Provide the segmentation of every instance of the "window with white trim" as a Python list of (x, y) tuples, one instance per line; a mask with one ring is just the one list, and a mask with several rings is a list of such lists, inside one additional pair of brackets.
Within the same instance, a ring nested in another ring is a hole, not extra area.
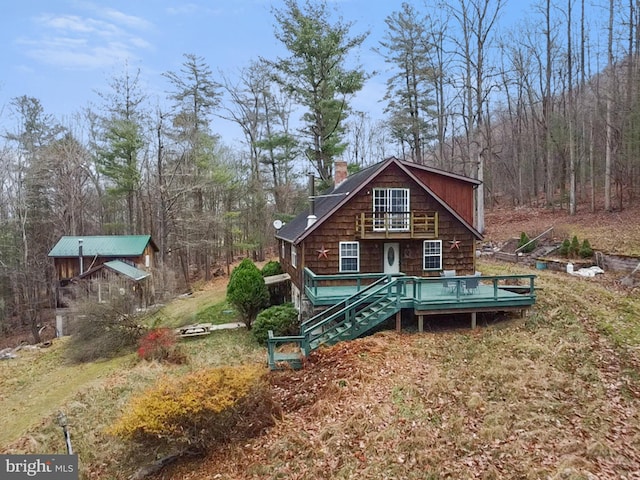
[(442, 270), (442, 240), (425, 240), (423, 244), (423, 270)]
[(339, 265), (341, 273), (348, 273), (359, 272), (359, 242), (340, 242), (340, 263)]
[(405, 231), (409, 229), (410, 205), (409, 206), (410, 190), (406, 188), (373, 188), (373, 196), (374, 230), (378, 231), (383, 230)]
[(291, 261), (292, 267), (297, 268), (297, 250), (296, 246), (292, 244), (291, 247)]
[(283, 260), (285, 260), (286, 256), (285, 241), (283, 240), (281, 240), (281, 251), (280, 255)]

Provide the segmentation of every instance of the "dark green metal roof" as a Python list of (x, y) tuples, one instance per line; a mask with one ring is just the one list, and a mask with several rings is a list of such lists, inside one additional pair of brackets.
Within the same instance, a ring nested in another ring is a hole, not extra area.
[(77, 257), (79, 254), (79, 241), (82, 240), (82, 244), (83, 256), (118, 257), (137, 256), (141, 255), (148, 244), (151, 242), (151, 235), (110, 235), (106, 236), (63, 236), (48, 254), (49, 257), (63, 258), (64, 257)]

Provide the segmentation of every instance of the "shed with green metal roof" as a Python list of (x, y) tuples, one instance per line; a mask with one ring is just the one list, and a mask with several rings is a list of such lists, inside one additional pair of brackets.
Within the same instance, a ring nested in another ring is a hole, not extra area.
[(103, 235), (101, 236), (63, 236), (50, 251), (48, 256), (54, 259), (54, 263), (59, 281), (63, 283), (105, 263), (116, 260), (121, 261), (133, 268), (147, 270), (154, 265), (154, 255), (159, 250), (149, 235)]

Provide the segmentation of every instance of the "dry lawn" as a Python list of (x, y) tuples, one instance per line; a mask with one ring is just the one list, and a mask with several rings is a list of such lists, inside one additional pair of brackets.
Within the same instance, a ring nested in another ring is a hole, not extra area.
[[(542, 288), (536, 310), (525, 319), (511, 318), (472, 331), (468, 329), (411, 334), (382, 333), (313, 353), (304, 371), (272, 373), (273, 389), (285, 407), (285, 419), (267, 434), (243, 445), (227, 445), (198, 461), (178, 464), (158, 478), (209, 479), (356, 479), (640, 479), (640, 409), (638, 377), (638, 339), (636, 323), (640, 306), (637, 295), (623, 290), (612, 290), (591, 279), (571, 278), (552, 272), (542, 272), (538, 282)], [(488, 263), (482, 269), (496, 273), (504, 271), (504, 266)], [(637, 332), (634, 336), (610, 334), (626, 330)]]
[[(237, 444), (222, 445), (202, 458), (186, 458), (165, 468), (154, 479), (328, 479), (534, 479), (595, 480), (640, 479), (640, 291), (622, 288), (614, 274), (593, 278), (572, 277), (560, 272), (537, 271), (538, 302), (526, 318), (508, 317), (482, 322), (477, 330), (447, 328), (448, 319), (440, 320), (434, 329), (421, 334), (385, 332), (312, 353), (304, 370), (269, 373), (274, 397), (283, 405), (283, 418), (262, 436)], [(3, 452), (64, 452), (63, 438), (53, 420), (53, 411), (62, 406), (70, 417), (72, 437), (81, 460), (82, 478), (124, 480), (144, 462), (155, 459), (152, 451), (145, 458), (133, 457), (128, 446), (103, 434), (104, 428), (114, 421), (131, 396), (162, 375), (182, 375), (189, 369), (214, 365), (265, 362), (265, 349), (257, 348), (245, 331), (225, 332), (185, 343), (192, 361), (190, 365), (169, 367), (152, 363), (125, 363), (126, 368), (110, 373), (63, 398), (53, 398), (49, 411), (34, 411), (35, 422), (16, 440), (0, 447)], [(493, 212), (488, 215), (487, 240), (499, 242), (519, 235), (520, 231), (539, 232), (551, 225), (586, 238), (598, 249), (610, 244), (623, 253), (638, 253), (638, 217), (621, 215), (571, 218), (564, 215), (517, 210), (510, 219)], [(485, 274), (532, 273), (524, 267), (485, 261), (480, 268)], [(25, 380), (16, 373), (0, 376), (0, 386), (6, 393)], [(0, 408), (7, 410), (18, 394), (0, 397)], [(40, 368), (38, 375), (46, 376), (48, 370)]]
[[(538, 303), (528, 316), (491, 322), (474, 331), (440, 329), (422, 334), (382, 333), (313, 353), (304, 371), (271, 373), (274, 391), (285, 408), (285, 419), (265, 435), (247, 444), (224, 446), (201, 460), (179, 463), (157, 477), (189, 479), (477, 479), (640, 479), (640, 360), (639, 291), (621, 288), (616, 275), (608, 274), (595, 279), (571, 277), (559, 272), (537, 271)], [(487, 241), (501, 242), (520, 235), (521, 230), (534, 235), (553, 225), (556, 236), (588, 238), (594, 247), (611, 253), (640, 254), (638, 211), (570, 217), (563, 213), (522, 209), (515, 212), (491, 212), (487, 217)], [(480, 268), (488, 274), (531, 273), (517, 266), (486, 262)]]

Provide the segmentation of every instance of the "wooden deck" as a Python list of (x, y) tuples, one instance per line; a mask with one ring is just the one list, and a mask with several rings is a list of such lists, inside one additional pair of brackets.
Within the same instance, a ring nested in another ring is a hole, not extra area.
[(395, 315), (397, 331), (401, 330), (402, 310), (411, 308), (418, 319), (418, 330), (423, 331), (424, 315), (470, 313), (472, 329), (476, 327), (476, 313), (483, 312), (516, 310), (523, 311), (535, 303), (534, 275), (429, 277), (417, 277), (401, 275), (370, 274), (356, 275), (317, 275), (305, 268), (305, 293), (314, 305), (326, 307), (300, 325), (300, 336), (275, 337), (270, 330), (268, 341), (268, 361), (271, 369), (292, 368), (301, 368), (304, 356), (323, 345), (329, 345), (359, 337)]
[[(534, 285), (535, 275), (511, 275), (509, 276), (480, 276), (477, 288), (470, 290), (466, 289), (467, 281), (475, 277), (465, 276), (447, 278), (448, 287), (444, 288), (442, 277), (398, 277), (403, 280), (399, 285), (403, 308), (412, 308), (417, 315), (493, 311), (523, 310), (532, 306), (535, 302), (535, 289)], [(346, 275), (318, 276), (311, 273), (305, 285), (305, 293), (314, 306), (322, 306), (333, 305), (346, 299), (364, 288), (381, 275), (348, 276)]]

